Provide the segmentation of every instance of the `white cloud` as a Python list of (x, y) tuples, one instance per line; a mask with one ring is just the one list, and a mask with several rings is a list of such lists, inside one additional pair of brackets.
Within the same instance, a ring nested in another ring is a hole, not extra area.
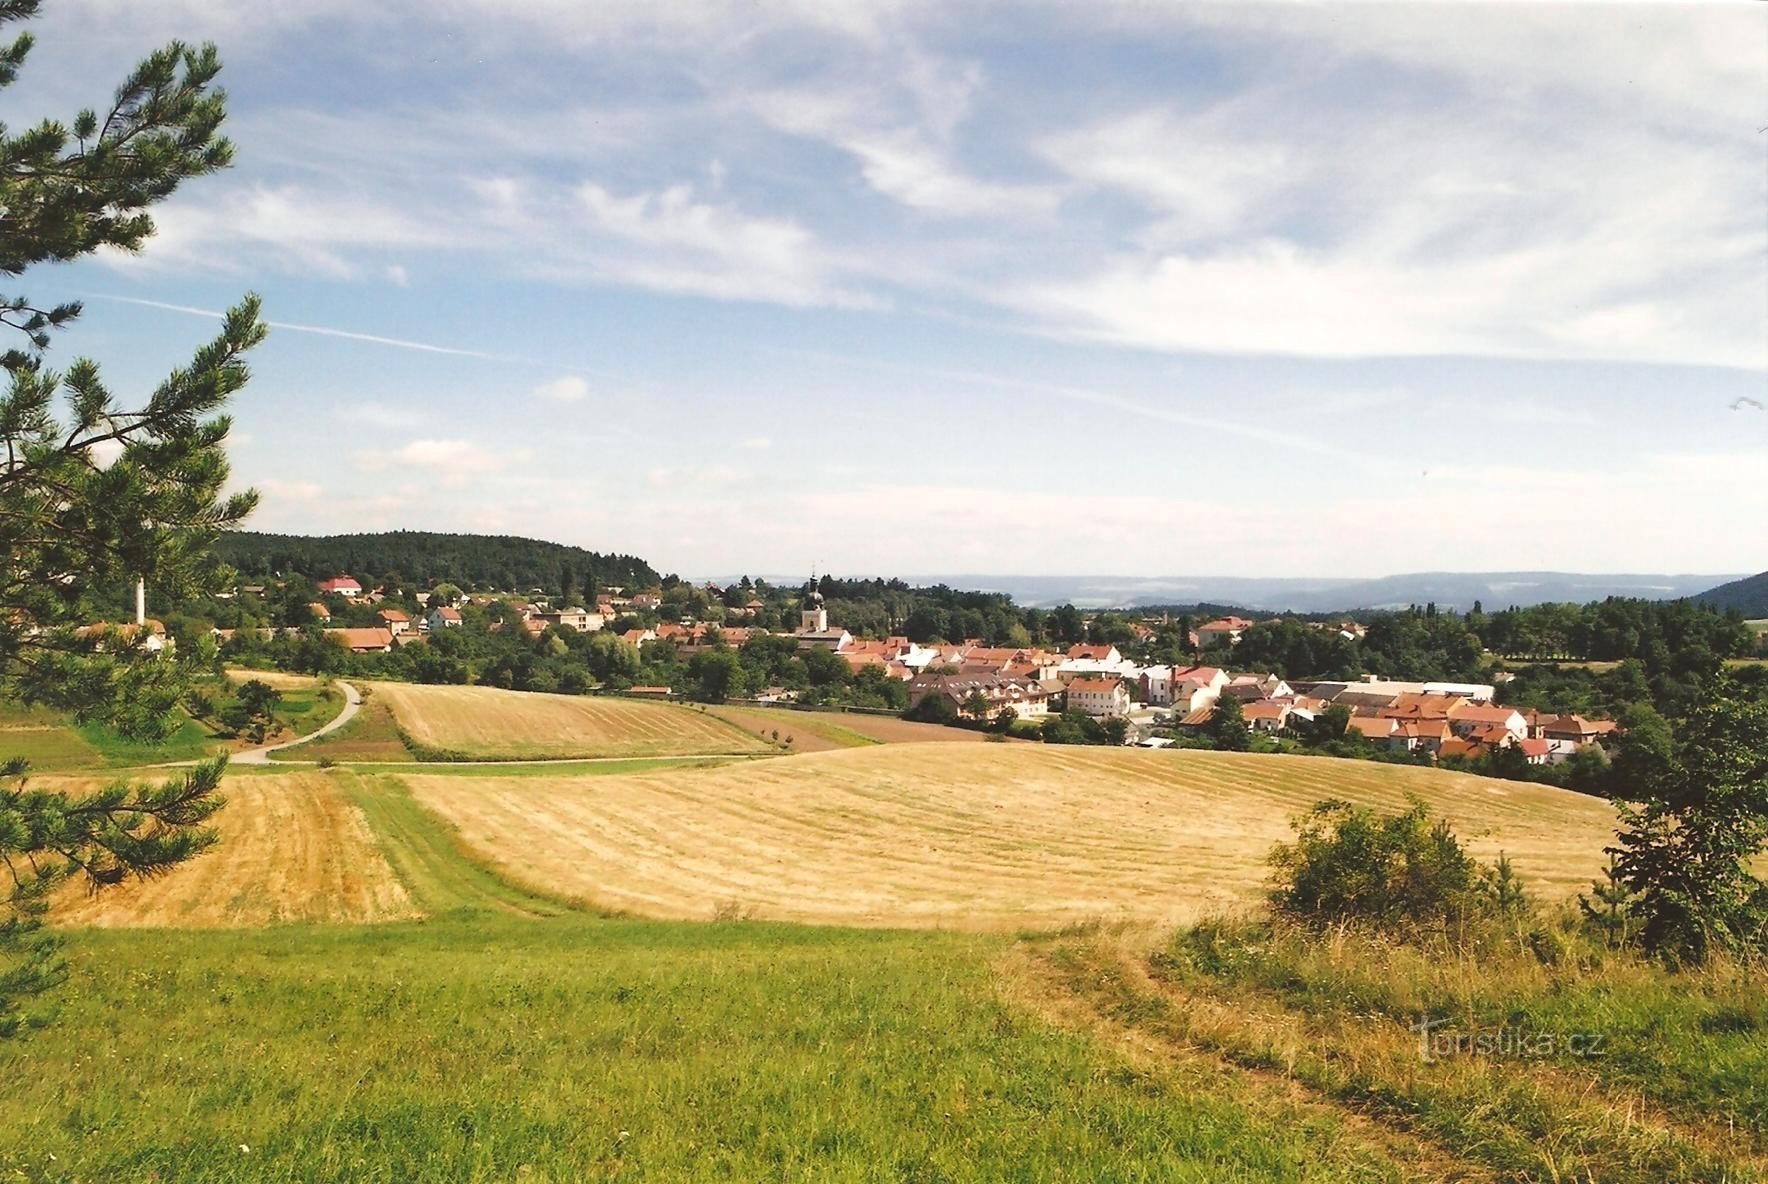
[(813, 234), (790, 219), (748, 215), (732, 205), (697, 201), (690, 186), (678, 185), (621, 196), (591, 181), (575, 191), (583, 224), (625, 250), (601, 252), (593, 267), (600, 276), (649, 288), (729, 300), (755, 300), (801, 307), (820, 305), (869, 306), (876, 301), (841, 284), (834, 259), (823, 250)]
[(408, 287), (410, 282), (406, 268), (399, 264), (388, 264), (384, 271), (388, 281), (399, 287)]
[(314, 501), (324, 495), (324, 487), (317, 482), (302, 480), (288, 480), (273, 478), (262, 478), (252, 484), (266, 497), (277, 501), (302, 503)]
[(353, 403), (340, 408), (340, 415), (345, 419), (387, 429), (413, 428), (422, 423), (422, 418), (417, 409), (394, 407), (377, 403)]
[(740, 441), (739, 447), (750, 450), (764, 450), (772, 447), (772, 439), (764, 435), (749, 436)]
[(853, 136), (841, 141), (861, 162), (863, 179), (878, 192), (917, 209), (948, 215), (989, 215), (1003, 218), (1051, 212), (1061, 197), (1057, 190), (1046, 186), (992, 183), (970, 175), (954, 166), (945, 154), (930, 147), (914, 132), (896, 131), (882, 134)]
[(363, 276), (363, 249), (449, 249), (464, 241), (456, 218), (435, 202), (393, 201), (378, 195), (319, 189), (294, 183), (272, 185), (260, 182), (236, 187), (210, 186), (194, 197), (178, 196), (154, 213), (156, 232), (139, 255), (106, 248), (99, 257), (117, 268), (196, 268), (233, 273), (267, 265), (289, 272), (339, 280)]
[(421, 438), (390, 450), (367, 450), (357, 454), (356, 459), (359, 466), (372, 472), (393, 468), (413, 468), (436, 472), (446, 481), (458, 482), (467, 476), (497, 471), (522, 458), (526, 454), (519, 450), (497, 451), (465, 439)]
[(534, 397), (553, 402), (575, 402), (583, 400), (589, 393), (588, 383), (580, 377), (573, 375), (568, 375), (537, 385), (531, 393)]

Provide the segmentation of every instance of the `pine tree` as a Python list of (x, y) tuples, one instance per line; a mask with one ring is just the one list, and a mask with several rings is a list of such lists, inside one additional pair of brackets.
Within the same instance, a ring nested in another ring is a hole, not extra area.
[(1588, 896), (1580, 894), (1578, 900), (1580, 912), (1603, 933), (1607, 945), (1611, 948), (1625, 947), (1631, 940), (1631, 911), (1635, 896), (1621, 876), (1615, 857), (1611, 854), (1602, 880), (1592, 881), (1592, 893)]
[[(226, 314), (220, 334), (131, 409), (118, 403), (93, 362), (76, 358), (60, 373), (44, 365), (53, 337), (81, 315), (78, 302), (39, 305), (21, 294), (0, 295), (0, 327), (17, 333), (0, 357), (7, 384), (0, 405), (0, 694), (58, 707), (141, 739), (162, 736), (171, 729), (189, 670), (143, 651), (144, 631), (79, 632), (98, 594), (143, 577), (165, 597), (217, 589), (223, 574), (207, 551), (217, 533), (238, 523), (255, 505), (255, 494), (225, 495), (227, 418), (219, 411), (248, 378), (241, 355), (265, 335), (254, 296)], [(0, 273), (11, 278), (38, 263), (74, 260), (105, 246), (136, 250), (154, 232), (148, 209), (187, 180), (226, 166), (232, 148), (218, 133), (225, 97), (211, 85), (220, 65), (214, 46), (172, 44), (150, 55), (127, 77), (103, 116), (83, 110), (68, 124), (48, 119), (18, 134), (0, 126)], [(22, 760), (0, 763), (0, 1035), (11, 1034), (34, 1020), (26, 1006), (65, 974), (43, 919), (50, 889), (73, 875), (98, 888), (159, 872), (201, 851), (215, 840), (205, 823), (220, 806), (221, 761), (205, 763), (154, 788), (115, 784), (83, 797), (31, 790)], [(13, 84), (33, 44), (28, 32), (0, 48), (0, 88)], [(34, 16), (39, 0), (0, 0), (0, 25)]]

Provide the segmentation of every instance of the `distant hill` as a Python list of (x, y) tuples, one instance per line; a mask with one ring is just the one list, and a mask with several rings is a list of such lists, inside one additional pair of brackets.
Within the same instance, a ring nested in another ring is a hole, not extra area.
[(1677, 599), (1696, 595), (1727, 579), (1728, 575), (1592, 574), (1545, 572), (1437, 573), (1404, 574), (1374, 579), (1078, 576), (1068, 577), (942, 575), (915, 577), (914, 584), (942, 582), (954, 587), (1007, 592), (1020, 604), (1046, 607), (1069, 602), (1084, 608), (1125, 607), (1206, 603), (1239, 605), (1266, 611), (1322, 612), (1390, 608), (1433, 602), (1446, 609), (1468, 610), (1477, 599), (1486, 610), (1553, 602), (1585, 603), (1614, 596), (1648, 599)]
[(580, 590), (591, 575), (599, 584), (632, 587), (655, 586), (660, 576), (646, 561), (632, 556), (603, 554), (552, 542), (517, 537), (414, 531), (395, 531), (327, 536), (305, 536), (236, 531), (221, 536), (214, 549), (220, 558), (245, 576), (269, 577), (297, 573), (317, 580), (347, 573), (368, 584), (393, 573), (408, 583), (427, 586), (446, 581), (462, 585), (507, 589), (558, 588), (568, 568), (571, 584)]
[(1700, 602), (1722, 609), (1737, 609), (1747, 618), (1753, 619), (1768, 618), (1768, 571), (1759, 574), (1730, 582), (1707, 590), (1694, 598)]

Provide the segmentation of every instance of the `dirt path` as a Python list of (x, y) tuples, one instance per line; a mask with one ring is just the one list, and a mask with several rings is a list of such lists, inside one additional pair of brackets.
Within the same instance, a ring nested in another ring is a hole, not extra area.
[(282, 751), (320, 738), (346, 725), (357, 713), (361, 705), (361, 696), (354, 686), (339, 679), (335, 684), (344, 694), (345, 704), (338, 716), (309, 734), (292, 740), (235, 753), (230, 759), (234, 763), (249, 765), (263, 765), (269, 763), (269, 754)]

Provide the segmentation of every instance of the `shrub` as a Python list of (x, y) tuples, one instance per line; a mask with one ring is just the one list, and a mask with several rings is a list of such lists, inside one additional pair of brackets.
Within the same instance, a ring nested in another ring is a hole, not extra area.
[(1520, 882), (1504, 857), (1491, 869), (1469, 856), (1445, 820), (1433, 820), (1425, 804), (1415, 798), (1409, 810), (1385, 815), (1335, 799), (1321, 802), (1295, 821), (1296, 841), (1275, 846), (1269, 859), (1276, 872), (1270, 899), (1277, 912), (1307, 923), (1368, 922), (1381, 929), (1403, 932), (1446, 927), (1479, 918), (1525, 912), (1526, 902)]

